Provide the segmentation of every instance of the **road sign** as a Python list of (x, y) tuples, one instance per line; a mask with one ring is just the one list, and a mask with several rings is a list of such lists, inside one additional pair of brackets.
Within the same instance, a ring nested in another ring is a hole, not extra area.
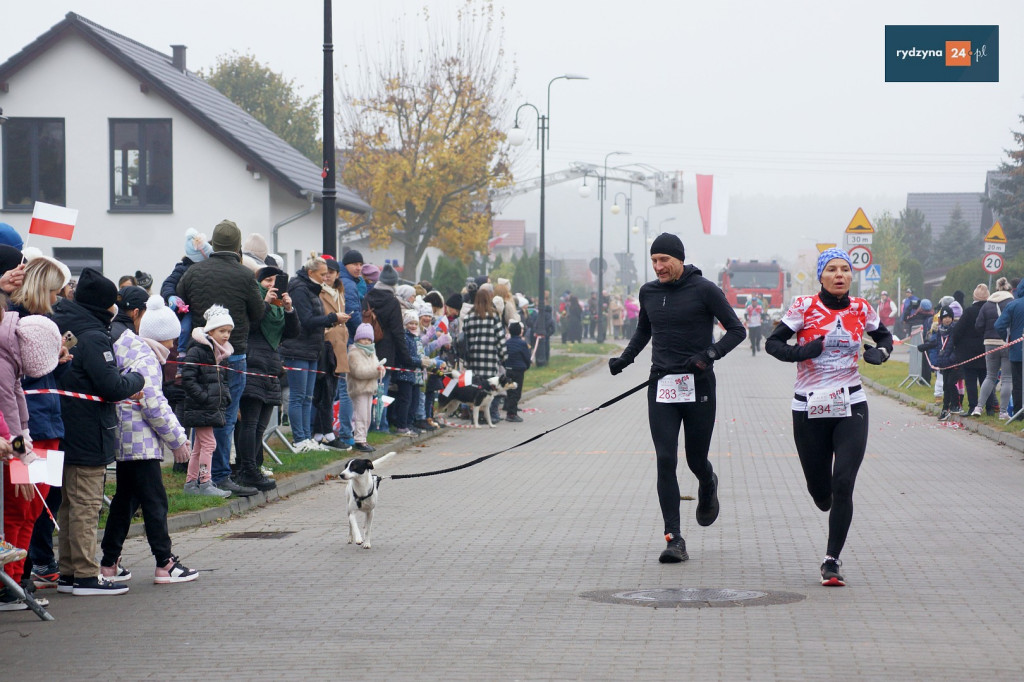
[(998, 273), (1002, 270), (1004, 262), (1003, 257), (997, 253), (989, 253), (984, 255), (983, 260), (983, 267), (986, 272), (990, 274), (994, 274)]
[(996, 221), (985, 236), (984, 241), (989, 242), (1006, 243), (1007, 239), (1004, 231), (999, 221)]
[(838, 245), (835, 243), (817, 243), (816, 246), (820, 254), (821, 253), (831, 248), (834, 248)]
[(806, 273), (802, 271), (797, 271), (794, 277), (799, 284), (804, 284), (809, 277)]
[(1007, 240), (1003, 229), (1000, 222), (996, 221), (993, 225), (984, 238), (984, 250), (986, 253), (995, 252), (1001, 253), (1005, 252)]
[(870, 245), (873, 240), (873, 234), (868, 234), (853, 233), (845, 235), (848, 246), (861, 245)]
[(880, 265), (876, 264), (872, 264), (866, 269), (865, 274), (865, 281), (872, 282), (879, 282), (881, 279), (881, 272)]
[(862, 208), (858, 208), (853, 218), (845, 230), (846, 234), (850, 235), (855, 234), (866, 235), (870, 235), (874, 233), (874, 229), (867, 217)]
[(857, 271), (861, 271), (865, 270), (871, 265), (872, 259), (872, 255), (870, 249), (865, 246), (855, 246), (848, 251), (853, 269)]

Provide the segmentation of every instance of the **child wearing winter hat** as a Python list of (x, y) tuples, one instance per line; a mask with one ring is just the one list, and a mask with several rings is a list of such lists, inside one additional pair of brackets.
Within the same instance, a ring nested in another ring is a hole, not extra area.
[[(16, 311), (0, 312), (0, 422), (0, 436), (7, 441), (13, 436), (21, 436), (25, 444), (24, 451), (18, 454), (23, 463), (28, 464), (36, 459), (29, 430), (27, 405), (20, 381), (21, 376), (40, 377), (51, 372), (56, 367), (61, 345), (61, 337), (56, 325), (46, 317), (35, 315), (20, 317)], [(43, 499), (49, 491), (49, 486), (40, 483), (38, 496), (32, 485), (13, 485), (8, 469), (2, 472), (4, 508), (3, 519), (3, 539), (15, 547), (28, 548), (36, 519), (43, 510)], [(30, 577), (24, 573), (25, 562), (23, 554), (21, 559), (5, 564), (4, 569), (16, 583)], [(22, 610), (28, 606), (11, 594), (0, 588), (0, 610)]]
[(421, 432), (413, 426), (417, 404), (417, 394), (422, 383), (422, 345), (419, 340), (419, 318), (415, 310), (404, 310), (403, 323), (405, 327), (404, 341), (414, 366), (395, 373), (395, 382), (398, 390), (398, 394), (394, 404), (388, 414), (394, 416), (391, 420), (399, 435), (417, 435)]
[(234, 324), (229, 312), (222, 306), (214, 304), (205, 313), (205, 327), (193, 329), (182, 370), (182, 387), (185, 393), (183, 426), (195, 428), (195, 441), (189, 459), (184, 491), (188, 494), (229, 497), (231, 493), (216, 487), (211, 480), (212, 455), (216, 447), (214, 427), (224, 426), (230, 401), (230, 391), (226, 365), (226, 359), (234, 353), (229, 340)]
[(192, 328), (192, 317), (188, 306), (176, 293), (177, 284), (188, 268), (194, 264), (206, 259), (214, 252), (206, 236), (193, 228), (189, 228), (185, 234), (184, 257), (176, 264), (171, 273), (161, 284), (160, 293), (164, 298), (171, 310), (178, 314), (182, 329), (178, 341), (178, 353), (183, 354), (188, 344)]
[(192, 581), (198, 577), (198, 572), (183, 565), (172, 552), (167, 523), (168, 502), (162, 479), (163, 446), (167, 446), (173, 452), (175, 461), (188, 461), (190, 450), (187, 436), (162, 392), (163, 377), (162, 368), (176, 342), (181, 329), (176, 315), (165, 306), (162, 297), (155, 295), (148, 299), (144, 314), (135, 320), (134, 329), (125, 330), (114, 342), (115, 360), (119, 369), (138, 372), (145, 380), (140, 400), (118, 403), (118, 448), (115, 456), (117, 488), (109, 507), (109, 514), (102, 543), (101, 576), (110, 582), (127, 582), (132, 574), (120, 565), (120, 555), (129, 530), (136, 500), (141, 508), (148, 542), (156, 561), (154, 583), (167, 584)]
[(354, 345), (348, 354), (349, 372), (347, 379), (347, 387), (353, 409), (352, 421), (354, 442), (353, 450), (367, 454), (373, 452), (374, 448), (367, 443), (367, 434), (372, 416), (372, 402), (377, 390), (378, 383), (383, 377), (386, 370), (380, 363), (375, 352), (374, 335), (373, 326), (364, 322), (357, 327), (354, 339)]

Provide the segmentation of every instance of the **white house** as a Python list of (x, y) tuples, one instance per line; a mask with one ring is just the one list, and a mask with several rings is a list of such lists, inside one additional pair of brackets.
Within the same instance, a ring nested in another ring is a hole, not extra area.
[[(237, 222), (244, 236), (258, 232), (283, 256), (290, 271), (305, 254), (322, 246), (321, 169), (186, 68), (186, 47), (175, 44), (169, 56), (68, 12), (65, 18), (0, 66), (0, 106), (9, 120), (0, 128), (2, 199), (0, 221), (10, 223), (33, 245), (66, 261), (76, 274), (86, 264), (99, 265), (110, 279), (139, 270), (153, 274), (156, 287), (183, 255), (185, 230), (191, 226), (209, 235), (217, 223), (226, 218)], [(79, 209), (78, 223), (71, 241), (26, 234), (35, 200)], [(348, 188), (338, 185), (337, 207), (362, 214), (370, 207)]]

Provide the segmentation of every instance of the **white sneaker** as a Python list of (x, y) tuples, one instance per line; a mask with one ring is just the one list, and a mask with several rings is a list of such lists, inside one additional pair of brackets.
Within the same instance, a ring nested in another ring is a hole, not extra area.
[(306, 439), (306, 440), (295, 442), (293, 446), (296, 452), (307, 452), (311, 450), (310, 446), (316, 444), (310, 439)]
[(272, 470), (265, 466), (261, 466), (260, 469), (262, 474), (268, 478), (273, 478), (274, 474)]
[(998, 413), (998, 419), (1001, 420), (1006, 421), (1010, 419), (1010, 415), (1006, 412), (1002, 411)]
[(978, 417), (982, 416), (982, 409), (979, 405), (971, 412), (970, 416), (974, 417)]

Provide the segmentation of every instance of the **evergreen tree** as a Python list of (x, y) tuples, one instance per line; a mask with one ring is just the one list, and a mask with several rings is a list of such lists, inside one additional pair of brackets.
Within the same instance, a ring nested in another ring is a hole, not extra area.
[(465, 264), (458, 260), (439, 255), (435, 266), (432, 281), (434, 288), (440, 291), (446, 297), (452, 293), (461, 291), (465, 284), (468, 273)]
[(433, 284), (433, 273), (429, 257), (425, 255), (422, 262), (422, 266), (420, 270), (420, 280), (425, 280), (429, 281)]
[(912, 256), (925, 266), (930, 266), (930, 260), (932, 253), (932, 232), (931, 225), (927, 223), (924, 213), (916, 209), (905, 210), (900, 212), (899, 226), (905, 236), (906, 242), (910, 247)]
[[(1024, 248), (1024, 132), (1012, 131), (1012, 137), (1019, 148), (1005, 150), (1009, 160), (1001, 164), (1000, 169), (1001, 177), (994, 181), (989, 189), (989, 196), (984, 200), (1001, 223), (1007, 237), (1007, 257)], [(1019, 118), (1024, 123), (1024, 114)]]
[(514, 275), (512, 279), (512, 286), (514, 291), (520, 292), (529, 297), (533, 298), (537, 296), (537, 289), (539, 273), (538, 268), (538, 255), (535, 253), (529, 256), (525, 255), (517, 262)]
[(969, 260), (979, 260), (976, 256), (982, 252), (980, 234), (970, 226), (963, 217), (961, 208), (958, 203), (951, 212), (949, 222), (945, 230), (934, 240), (930, 262), (932, 267), (941, 267), (961, 264)]

